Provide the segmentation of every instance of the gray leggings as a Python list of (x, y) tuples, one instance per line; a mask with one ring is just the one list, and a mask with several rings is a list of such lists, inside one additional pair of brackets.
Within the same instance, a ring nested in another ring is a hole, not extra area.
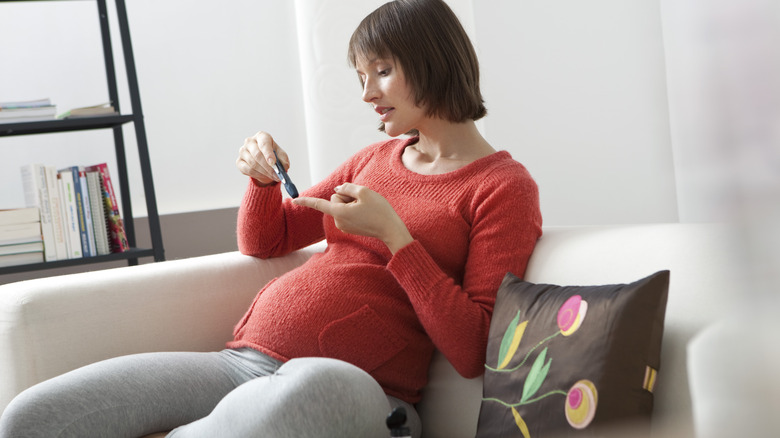
[(0, 417), (0, 438), (47, 437), (139, 437), (151, 433), (173, 430), (168, 436), (177, 438), (200, 437), (370, 437), (385, 438), (391, 436), (383, 421), (394, 406), (405, 406), (414, 437), (419, 437), (421, 428), (419, 418), (411, 405), (385, 394), (375, 380), (359, 368), (338, 360), (322, 358), (295, 359), (283, 364), (251, 348), (208, 353), (149, 353), (116, 358), (90, 365), (33, 386), (15, 398)]

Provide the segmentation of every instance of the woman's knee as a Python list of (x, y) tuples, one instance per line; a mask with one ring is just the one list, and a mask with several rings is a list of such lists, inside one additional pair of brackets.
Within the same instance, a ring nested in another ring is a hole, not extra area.
[(322, 385), (333, 385), (333, 389), (337, 389), (343, 386), (359, 386), (362, 392), (372, 392), (376, 394), (384, 393), (379, 384), (367, 372), (356, 366), (344, 361), (328, 358), (314, 357), (310, 358), (299, 358), (288, 361), (278, 370), (277, 374), (283, 375), (295, 374), (299, 381), (303, 380)]
[(56, 436), (61, 428), (59, 419), (69, 403), (57, 407), (58, 399), (48, 396), (49, 391), (42, 387), (43, 383), (28, 389), (17, 395), (5, 409), (0, 417), (0, 438), (21, 437), (37, 437)]
[(289, 361), (279, 369), (275, 378), (286, 379), (284, 386), (292, 389), (288, 394), (291, 404), (295, 405), (299, 416), (307, 417), (326, 429), (330, 426), (345, 428), (355, 436), (388, 436), (384, 420), (390, 411), (390, 405), (384, 392), (378, 383), (367, 373), (361, 369), (343, 361), (325, 358), (302, 358)]

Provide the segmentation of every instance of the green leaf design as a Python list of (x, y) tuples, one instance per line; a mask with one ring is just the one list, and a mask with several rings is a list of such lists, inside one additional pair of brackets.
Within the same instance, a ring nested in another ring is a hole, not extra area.
[(520, 310), (518, 310), (517, 314), (514, 318), (510, 323), (508, 327), (503, 336), (499, 351), (498, 364), (502, 364), (503, 363), (512, 343), (512, 340), (520, 319)]
[(521, 402), (525, 402), (533, 396), (539, 389), (542, 385), (549, 371), (552, 359), (551, 359), (545, 363), (548, 347), (546, 347), (537, 357), (533, 364), (524, 384)]

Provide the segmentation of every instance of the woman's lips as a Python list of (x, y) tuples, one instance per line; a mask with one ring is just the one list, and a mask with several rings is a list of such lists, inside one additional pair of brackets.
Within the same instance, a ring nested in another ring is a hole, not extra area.
[(380, 120), (383, 122), (387, 120), (392, 112), (394, 111), (394, 107), (387, 107), (377, 106), (376, 108), (375, 106), (375, 110), (380, 116)]

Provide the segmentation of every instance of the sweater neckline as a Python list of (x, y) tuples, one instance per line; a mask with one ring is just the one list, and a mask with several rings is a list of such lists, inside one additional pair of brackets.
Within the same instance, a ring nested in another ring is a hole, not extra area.
[(396, 174), (407, 179), (422, 182), (445, 182), (464, 178), (478, 173), (489, 167), (494, 163), (507, 159), (511, 159), (511, 154), (504, 150), (498, 151), (469, 163), (464, 166), (452, 171), (441, 174), (436, 174), (430, 175), (417, 173), (405, 167), (402, 160), (402, 156), (405, 149), (418, 141), (418, 137), (410, 137), (410, 138), (398, 140), (391, 155), (391, 167)]

